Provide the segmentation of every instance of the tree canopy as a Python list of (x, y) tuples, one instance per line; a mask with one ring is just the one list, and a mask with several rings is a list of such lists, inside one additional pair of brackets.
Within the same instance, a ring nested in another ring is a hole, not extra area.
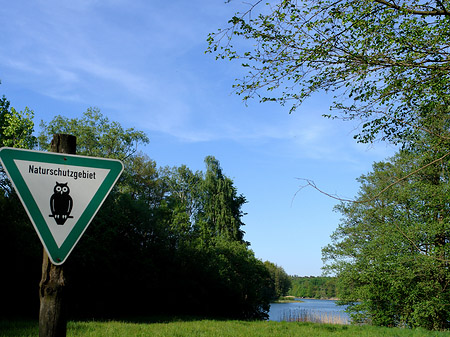
[(41, 122), (40, 126), (41, 130), (38, 138), (40, 148), (46, 150), (50, 150), (50, 142), (53, 134), (61, 133), (73, 135), (77, 137), (77, 154), (91, 156), (99, 156), (116, 159), (125, 160), (137, 152), (138, 145), (149, 143), (149, 140), (143, 131), (138, 131), (133, 128), (124, 129), (118, 122), (112, 121), (102, 114), (98, 108), (89, 108), (83, 114), (83, 118), (74, 118), (70, 119), (60, 115), (53, 118), (49, 123)]
[[(10, 101), (4, 96), (0, 100), (0, 147), (7, 146), (7, 147), (28, 148), (34, 148), (37, 142), (36, 138), (33, 134), (34, 130), (34, 121), (33, 123), (34, 112), (27, 107), (26, 107), (24, 111), (18, 111), (10, 105)], [(10, 193), (12, 188), (11, 184), (7, 178), (2, 166), (0, 164), (0, 189), (5, 193)]]
[(18, 111), (13, 107), (10, 106), (10, 102), (4, 96), (0, 101), (0, 146), (16, 147), (21, 148), (33, 148), (36, 144), (36, 139), (33, 135), (34, 128), (34, 124), (33, 120), (34, 112), (27, 107), (26, 107), (24, 111)]
[[(433, 142), (429, 138), (425, 146), (401, 151), (390, 160), (373, 164), (373, 171), (359, 179), (361, 186), (357, 202), (343, 203), (336, 208), (343, 216), (342, 222), (332, 236), (332, 243), (323, 249), (323, 255), (327, 265), (327, 270), (337, 275), (341, 291), (340, 296), (343, 302), (349, 304), (356, 322), (369, 322), (376, 325), (393, 326), (424, 327), (430, 329), (445, 329), (449, 327), (450, 311), (448, 304), (450, 300), (448, 285), (450, 281), (449, 263), (450, 259), (450, 216), (449, 165), (448, 161), (434, 161), (449, 149), (439, 149), (430, 146)], [(406, 180), (402, 178), (416, 171), (420, 167), (424, 168), (419, 173), (409, 176)], [(392, 184), (400, 179), (400, 183)]]
[[(235, 85), (237, 93), (244, 95), (244, 100), (257, 96), (263, 101), (274, 101), (291, 106), (292, 112), (308, 97), (317, 92), (334, 92), (335, 101), (332, 108), (344, 113), (339, 117), (361, 121), (361, 132), (354, 137), (361, 142), (369, 142), (378, 138), (396, 143), (404, 143), (418, 127), (417, 122), (421, 117), (419, 112), (430, 103), (447, 106), (450, 87), (450, 75), (449, 42), (447, 38), (450, 32), (450, 1), (388, 0), (281, 0), (268, 2), (260, 0), (250, 4), (247, 12), (236, 14), (229, 22), (229, 26), (209, 35), (209, 52), (215, 53), (218, 58), (242, 61), (242, 67), (248, 68), (248, 74)], [(241, 43), (241, 39), (249, 40), (249, 44)], [(434, 114), (433, 109), (427, 109), (428, 114)]]
[[(119, 123), (111, 121), (97, 109), (88, 109), (79, 119), (57, 116), (47, 123), (41, 123), (39, 143), (40, 149), (47, 149), (53, 133), (68, 133), (77, 136), (77, 154), (122, 159), (125, 164), (124, 172), (63, 267), (68, 281), (66, 292), (69, 316), (81, 318), (110, 318), (137, 315), (191, 315), (248, 319), (261, 319), (267, 317), (274, 282), (266, 265), (255, 257), (244, 238), (243, 206), (247, 200), (238, 191), (232, 179), (226, 176), (218, 160), (212, 156), (205, 157), (205, 171), (194, 172), (184, 165), (171, 168), (161, 168), (148, 156), (138, 151), (138, 146), (149, 143), (144, 133), (133, 128), (125, 129)], [(4, 304), (0, 310), (0, 316), (11, 315), (38, 314), (37, 294), (33, 294), (39, 282), (42, 254), (42, 248), (16, 194), (6, 186), (0, 185), (0, 254), (11, 256), (3, 265), (10, 272), (0, 280), (0, 287), (9, 290), (2, 299)], [(23, 141), (30, 134), (21, 132), (22, 128), (14, 128), (15, 132), (6, 140), (14, 139), (15, 144), (32, 145)], [(12, 110), (5, 98), (4, 103), (6, 113)]]
[(264, 264), (269, 271), (272, 282), (271, 283), (272, 286), (270, 287), (271, 297), (274, 300), (276, 300), (283, 296), (287, 295), (292, 285), (291, 280), (283, 268), (269, 261), (265, 261)]

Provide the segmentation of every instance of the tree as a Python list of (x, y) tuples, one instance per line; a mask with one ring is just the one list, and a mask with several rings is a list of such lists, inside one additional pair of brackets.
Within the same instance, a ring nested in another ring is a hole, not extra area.
[(270, 273), (271, 283), (270, 291), (272, 300), (276, 300), (283, 296), (287, 295), (288, 292), (291, 287), (291, 280), (283, 268), (269, 261), (265, 261), (264, 264), (267, 269)]
[(153, 289), (161, 290), (161, 275), (151, 273), (157, 259), (164, 263), (167, 250), (167, 232), (163, 225), (159, 209), (164, 197), (164, 191), (155, 162), (137, 150), (138, 145), (148, 143), (148, 138), (144, 133), (133, 128), (125, 129), (118, 123), (110, 120), (97, 109), (90, 108), (79, 118), (70, 119), (62, 116), (57, 116), (47, 123), (42, 122), (39, 137), (39, 145), (41, 149), (47, 149), (52, 135), (56, 133), (67, 133), (77, 136), (77, 154), (118, 159), (124, 161), (125, 169), (118, 183), (112, 190), (64, 267), (69, 279), (68, 296), (73, 304), (68, 314), (84, 317), (112, 317), (123, 314), (126, 308), (127, 313), (146, 313), (147, 302), (150, 302)]
[[(253, 3), (246, 12), (236, 14), (229, 22), (230, 26), (208, 36), (209, 52), (216, 53), (217, 58), (243, 61), (242, 66), (249, 69), (248, 74), (235, 85), (237, 93), (244, 95), (244, 100), (257, 96), (263, 101), (275, 101), (284, 104), (290, 103), (292, 112), (309, 96), (318, 92), (334, 92), (335, 101), (331, 108), (344, 112), (343, 119), (361, 119), (362, 131), (354, 137), (361, 142), (370, 142), (377, 138), (397, 143), (405, 143), (417, 129), (423, 105), (430, 101), (443, 106), (449, 106), (450, 75), (449, 46), (447, 37), (450, 32), (450, 5), (449, 1), (385, 0), (280, 0), (273, 2), (258, 0)], [(240, 43), (234, 44), (237, 39), (250, 40), (253, 50)]]
[[(73, 135), (77, 137), (77, 154), (82, 155), (118, 159), (123, 161), (125, 168), (118, 182), (117, 187), (122, 188), (128, 183), (137, 183), (134, 178), (129, 176), (134, 170), (133, 165), (137, 167), (143, 163), (139, 158), (138, 146), (148, 144), (149, 140), (145, 133), (132, 128), (124, 129), (118, 122), (112, 121), (102, 114), (98, 108), (89, 108), (83, 114), (83, 118), (74, 118), (70, 119), (62, 116), (57, 116), (47, 123), (41, 121), (40, 126), (41, 130), (38, 137), (38, 142), (40, 150), (49, 150), (51, 141), (53, 134), (63, 133)], [(124, 188), (132, 188), (129, 185)]]
[(241, 228), (244, 224), (241, 219), (244, 214), (241, 208), (246, 202), (245, 196), (237, 194), (237, 190), (234, 186), (232, 180), (223, 174), (219, 161), (212, 156), (205, 157), (206, 171), (205, 176), (201, 187), (202, 199), (202, 210), (197, 219), (198, 223), (206, 237), (223, 236), (229, 239), (243, 242), (244, 231)]
[(34, 112), (27, 107), (26, 107), (24, 111), (18, 111), (14, 108), (10, 107), (10, 103), (4, 95), (0, 102), (0, 146), (16, 147), (21, 148), (32, 149), (36, 144), (36, 138), (32, 135), (34, 130), (34, 121), (33, 123)]
[[(343, 302), (349, 304), (356, 321), (362, 321), (384, 326), (393, 326), (424, 327), (430, 329), (444, 329), (449, 327), (450, 311), (448, 307), (450, 296), (448, 285), (450, 281), (450, 232), (448, 224), (450, 223), (450, 192), (449, 187), (450, 171), (449, 162), (434, 160), (449, 150), (433, 146), (432, 139), (422, 139), (424, 146), (403, 150), (386, 162), (375, 163), (372, 172), (360, 178), (361, 188), (357, 202), (340, 204), (337, 209), (343, 216), (342, 222), (332, 236), (332, 243), (323, 249), (324, 259), (328, 262), (327, 270), (336, 274), (342, 290), (340, 295)], [(423, 168), (420, 173), (411, 175), (419, 167)]]
[[(33, 116), (34, 118), (34, 112), (26, 107), (24, 111), (18, 111), (14, 108), (10, 106), (10, 103), (4, 95), (0, 100), (0, 147), (12, 147), (30, 149), (34, 148), (36, 144), (36, 139), (33, 135), (34, 127)], [(1, 165), (0, 166), (0, 187), (4, 192), (9, 194), (12, 190), (11, 185)]]
[(165, 201), (170, 214), (169, 227), (178, 234), (173, 236), (173, 240), (175, 245), (190, 243), (199, 235), (199, 228), (197, 221), (202, 208), (203, 202), (201, 198), (201, 188), (203, 181), (203, 173), (199, 171), (193, 173), (187, 166), (183, 165), (171, 169), (167, 168), (163, 170), (162, 176), (166, 187), (166, 192)]
[[(184, 165), (179, 167), (164, 170), (164, 179), (167, 190), (165, 200), (171, 211), (171, 227), (178, 228), (177, 233), (183, 232), (193, 239), (199, 239), (201, 243), (207, 245), (214, 242), (215, 238), (222, 237), (230, 241), (243, 242), (244, 231), (240, 228), (244, 225), (242, 221), (242, 207), (246, 201), (244, 195), (238, 195), (237, 190), (232, 180), (225, 176), (218, 160), (209, 155), (205, 159), (206, 172), (193, 172)], [(179, 237), (183, 240), (187, 239)]]
[[(271, 298), (266, 290), (272, 285), (269, 271), (263, 263), (255, 257), (253, 252), (249, 249), (245, 243), (230, 240), (223, 236), (219, 236), (213, 240), (215, 242), (211, 245), (202, 247), (203, 254), (204, 272), (201, 274), (207, 281), (202, 288), (200, 294), (205, 288), (209, 290), (207, 296), (205, 305), (223, 317), (227, 317), (239, 319), (267, 319)], [(209, 303), (216, 294), (220, 294), (220, 301), (213, 303)]]
[[(191, 305), (189, 313), (196, 312), (202, 314), (245, 319), (266, 318), (272, 294), (267, 291), (275, 287), (268, 270), (262, 262), (256, 259), (243, 238), (242, 206), (245, 202), (245, 197), (238, 194), (233, 181), (224, 174), (218, 160), (209, 155), (205, 160), (206, 172), (193, 172), (185, 166), (161, 170), (166, 189), (164, 209), (166, 216), (166, 227), (169, 232), (170, 251), (174, 252), (174, 262), (177, 266), (175, 273), (179, 279), (184, 281), (176, 286), (183, 303)], [(220, 301), (210, 301), (220, 293)]]
[[(253, 3), (246, 12), (234, 15), (228, 27), (210, 35), (208, 51), (216, 54), (218, 59), (243, 60), (242, 66), (249, 70), (247, 75), (235, 85), (236, 93), (244, 95), (244, 100), (257, 96), (262, 100), (290, 104), (292, 112), (308, 97), (317, 92), (334, 92), (334, 101), (331, 108), (343, 113), (334, 117), (359, 121), (362, 129), (354, 138), (360, 142), (371, 142), (378, 139), (401, 145), (402, 151), (389, 162), (375, 164), (373, 173), (361, 178), (361, 191), (357, 201), (337, 207), (344, 215), (344, 221), (332, 236), (334, 242), (323, 251), (329, 270), (338, 274), (340, 284), (346, 284), (343, 299), (355, 309), (356, 318), (367, 319), (378, 325), (406, 325), (440, 329), (446, 327), (449, 320), (447, 283), (448, 279), (448, 240), (447, 160), (450, 153), (449, 117), (450, 69), (448, 36), (450, 28), (450, 1), (335, 0), (281, 0), (269, 3), (260, 0)], [(240, 39), (250, 40), (254, 48), (233, 42)]]
[[(5, 305), (0, 311), (0, 316), (14, 315), (20, 312), (25, 315), (31, 315), (34, 307), (38, 313), (39, 299), (35, 292), (36, 287), (39, 283), (40, 268), (42, 260), (42, 255), (37, 253), (41, 246), (17, 195), (2, 166), (0, 164), (0, 255), (9, 257), (3, 260), (3, 268), (8, 271), (0, 281), (0, 288), (9, 290), (3, 294), (3, 301)], [(0, 147), (5, 146), (20, 148), (33, 149), (36, 143), (36, 139), (33, 135), (34, 128), (33, 111), (26, 107), (23, 111), (18, 111), (11, 106), (7, 99), (4, 95), (0, 100)], [(32, 287), (27, 287), (29, 281), (34, 282)], [(24, 306), (24, 302), (30, 304)]]
[(124, 161), (133, 155), (137, 153), (137, 148), (139, 144), (146, 144), (150, 141), (143, 131), (138, 131), (133, 128), (124, 129), (118, 122), (110, 121), (107, 117), (102, 114), (98, 108), (90, 108), (84, 113), (82, 118), (75, 118), (71, 119), (61, 116), (57, 116), (47, 124), (43, 120), (40, 125), (41, 129), (38, 139), (40, 148), (44, 150), (48, 150), (50, 145), (51, 138), (53, 134), (62, 133), (73, 135), (77, 137), (77, 154), (81, 155), (102, 157), (119, 159)]

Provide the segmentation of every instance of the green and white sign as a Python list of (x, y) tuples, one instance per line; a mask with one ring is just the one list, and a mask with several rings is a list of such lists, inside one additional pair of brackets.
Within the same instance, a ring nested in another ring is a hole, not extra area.
[(4, 168), (12, 182), (35, 229), (52, 262), (57, 265), (62, 264), (71, 252), (113, 187), (123, 170), (122, 161), (109, 159), (9, 148), (0, 148), (0, 159)]

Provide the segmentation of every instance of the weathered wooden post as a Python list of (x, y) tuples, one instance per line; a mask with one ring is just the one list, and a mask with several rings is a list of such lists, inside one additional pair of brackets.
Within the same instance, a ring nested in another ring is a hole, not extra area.
[[(44, 248), (42, 271), (42, 276), (39, 289), (40, 301), (39, 324), (39, 337), (65, 337), (66, 333), (67, 321), (63, 305), (64, 300), (63, 297), (65, 281), (62, 265), (55, 265), (51, 263), (45, 249)], [(61, 134), (55, 134), (51, 143), (51, 151), (59, 153), (76, 154), (76, 137), (71, 135)]]

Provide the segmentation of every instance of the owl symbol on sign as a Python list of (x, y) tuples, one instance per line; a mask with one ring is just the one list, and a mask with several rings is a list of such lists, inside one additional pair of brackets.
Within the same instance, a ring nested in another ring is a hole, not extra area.
[(72, 210), (73, 204), (73, 200), (69, 194), (70, 190), (67, 183), (60, 183), (56, 182), (56, 184), (54, 188), (54, 192), (50, 199), (50, 208), (52, 214), (48, 217), (53, 217), (58, 225), (64, 225), (64, 224), (68, 218), (74, 218), (70, 214)]

